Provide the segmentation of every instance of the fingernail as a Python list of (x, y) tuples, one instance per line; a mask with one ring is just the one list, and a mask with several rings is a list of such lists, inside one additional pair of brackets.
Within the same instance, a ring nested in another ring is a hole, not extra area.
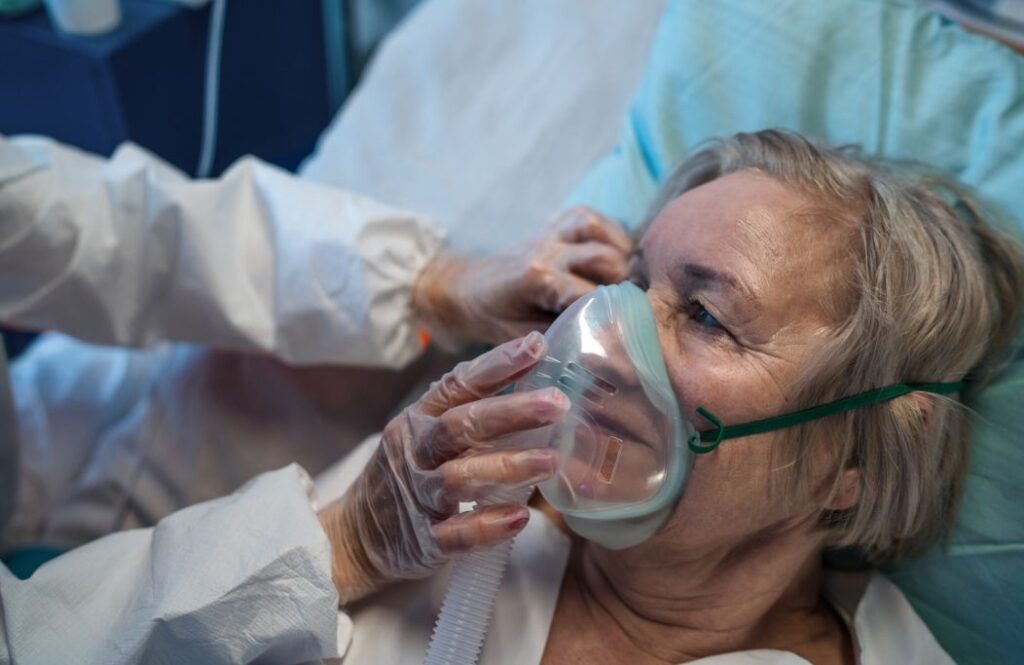
[(537, 331), (531, 331), (523, 340), (521, 348), (529, 357), (538, 357), (543, 347), (543, 335)]
[(517, 532), (521, 530), (525, 527), (528, 522), (528, 515), (517, 519), (509, 523), (507, 527), (510, 532)]
[(555, 424), (563, 420), (566, 413), (571, 409), (571, 401), (563, 392), (556, 388), (551, 387), (542, 390), (544, 391), (536, 396), (537, 401), (534, 406), (536, 415), (542, 423), (550, 425)]
[(557, 407), (561, 410), (567, 410), (571, 404), (568, 396), (559, 389), (555, 387), (551, 387), (547, 389), (547, 402)]
[(518, 507), (511, 510), (500, 518), (499, 522), (503, 524), (506, 529), (511, 532), (519, 531), (525, 526), (529, 519), (529, 511), (524, 507)]

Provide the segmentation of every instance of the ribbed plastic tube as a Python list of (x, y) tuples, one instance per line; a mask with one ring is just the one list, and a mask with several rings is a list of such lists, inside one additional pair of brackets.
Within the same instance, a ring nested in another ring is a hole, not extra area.
[[(486, 550), (468, 553), (457, 560), (447, 592), (439, 613), (424, 661), (425, 665), (476, 665), (488, 628), (496, 599), (510, 556), (513, 539)], [(487, 505), (502, 503), (526, 503), (533, 488), (525, 488), (496, 495), (481, 503)]]

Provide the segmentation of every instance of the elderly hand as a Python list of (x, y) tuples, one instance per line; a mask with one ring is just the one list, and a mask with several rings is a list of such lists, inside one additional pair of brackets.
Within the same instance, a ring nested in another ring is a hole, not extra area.
[(413, 308), (434, 338), (447, 347), (470, 342), (500, 343), (535, 330), (544, 330), (562, 310), (600, 284), (614, 284), (626, 279), (631, 240), (617, 224), (586, 208), (574, 208), (556, 218), (548, 232), (537, 241), (518, 252), (469, 260), (444, 253), (427, 266), (414, 287)]
[(524, 505), (488, 505), (459, 515), (458, 502), (480, 499), (498, 490), (532, 485), (553, 475), (557, 462), (555, 450), (527, 448), (519, 435), (513, 448), (501, 439), (561, 421), (568, 409), (568, 399), (556, 389), (495, 395), (533, 367), (547, 352), (546, 342), (538, 332), (508, 343), (457, 367), (433, 385), (423, 397), (390, 422), (383, 432), (381, 443), (365, 470), (341, 500), (323, 510), (319, 516), (332, 545), (333, 576), (343, 604), (364, 596), (386, 582), (427, 576), (454, 553), (490, 546), (515, 536), (525, 525), (530, 515)]

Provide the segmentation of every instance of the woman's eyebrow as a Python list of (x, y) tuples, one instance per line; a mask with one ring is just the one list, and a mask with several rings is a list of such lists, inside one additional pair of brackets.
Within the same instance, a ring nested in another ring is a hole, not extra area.
[(682, 265), (680, 271), (684, 280), (679, 280), (692, 287), (709, 286), (720, 289), (723, 285), (728, 287), (747, 302), (756, 303), (758, 299), (755, 293), (751, 290), (731, 273), (720, 271), (702, 264), (687, 263)]

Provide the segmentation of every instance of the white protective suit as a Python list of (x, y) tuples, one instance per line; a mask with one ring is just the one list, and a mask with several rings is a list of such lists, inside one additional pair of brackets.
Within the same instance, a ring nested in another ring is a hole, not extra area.
[[(421, 351), (408, 295), (417, 274), (441, 246), (442, 232), (426, 218), (393, 209), (333, 187), (304, 181), (253, 159), (242, 160), (217, 181), (193, 182), (137, 147), (124, 146), (108, 162), (43, 139), (0, 139), (0, 320), (30, 328), (58, 328), (88, 340), (119, 345), (150, 345), (167, 339), (270, 353), (295, 363), (403, 364)], [(307, 497), (308, 477), (297, 466), (260, 477), (235, 496), (177, 512), (154, 528), (119, 533), (72, 552), (22, 582), (0, 568), (0, 663), (101, 662), (150, 662), (168, 652), (187, 661), (246, 662), (269, 656), (271, 662), (298, 662), (337, 654), (336, 592), (330, 579), (329, 545)], [(67, 482), (72, 487), (90, 447), (66, 448), (71, 457), (36, 463), (51, 472), (37, 478), (21, 464), (5, 376), (0, 401), (0, 455), (5, 481), (0, 488), (0, 517), (5, 517), (5, 540), (30, 541)], [(111, 403), (135, 398), (118, 390), (124, 373), (146, 372), (176, 348), (167, 347), (108, 366)], [(84, 410), (51, 436), (87, 439), (103, 412)], [(105, 455), (129, 484), (140, 462), (113, 449)], [(65, 517), (72, 533), (76, 519), (103, 502), (80, 501)], [(58, 387), (62, 379), (45, 381), (23, 376), (17, 385)], [(62, 382), (71, 392), (84, 378), (70, 373)], [(27, 453), (40, 457), (53, 452), (36, 447)], [(61, 353), (51, 342), (42, 353)], [(207, 630), (219, 634), (211, 645)]]
[[(614, 0), (522, 0), (512, 4), (456, 0), (432, 0), (423, 4), (382, 43), (367, 74), (301, 170), (301, 178), (344, 188), (437, 219), (452, 249), (477, 253), (502, 251), (540, 232), (587, 168), (616, 143), (622, 118), (643, 68), (665, 0), (625, 3)], [(146, 526), (182, 507), (228, 494), (254, 475), (295, 461), (314, 474), (380, 428), (418, 381), (438, 375), (452, 361), (432, 351), (399, 373), (380, 367), (286, 368), (267, 358), (220, 353), (181, 344), (159, 345), (142, 350), (96, 346), (48, 333), (11, 366), (22, 441), (22, 469), (37, 481), (21, 485), (26, 492), (14, 543), (41, 542), (71, 547), (125, 527)], [(351, 306), (401, 325), (407, 315), (407, 282), (416, 270), (403, 270), (402, 255), (417, 252), (401, 243), (380, 256), (386, 276), (395, 278), (390, 291), (381, 284), (376, 304), (356, 302), (366, 295), (353, 288)], [(403, 343), (373, 346), (385, 366), (398, 366), (416, 350), (410, 327), (392, 335)], [(264, 301), (232, 295), (235, 318), (267, 322)], [(296, 284), (309, 297), (304, 304), (289, 294), (285, 315), (305, 306), (307, 318), (341, 316), (315, 312), (316, 284)], [(268, 177), (256, 177), (262, 191), (292, 187), (297, 181), (276, 170)], [(332, 337), (323, 360), (341, 362), (350, 345)], [(232, 340), (203, 339), (221, 347), (240, 341), (240, 331), (222, 325)], [(337, 304), (324, 297), (318, 303), (331, 309)], [(300, 274), (311, 276), (311, 265), (300, 265)], [(134, 307), (109, 297), (107, 305)], [(278, 191), (270, 201), (291, 196)]]
[[(202, 344), (219, 349), (261, 351), (294, 363), (327, 363), (391, 367), (405, 365), (422, 350), (409, 297), (416, 276), (441, 247), (442, 230), (425, 217), (393, 209), (334, 187), (305, 181), (253, 159), (243, 159), (216, 181), (192, 181), (136, 146), (125, 146), (107, 161), (41, 138), (0, 139), (0, 321), (32, 328), (57, 329), (94, 342), (131, 346), (153, 345), (164, 340)], [(267, 360), (210, 353), (183, 345), (162, 344), (137, 353), (88, 346), (52, 335), (12, 368), (22, 446), (16, 507), (2, 534), (3, 545), (38, 542), (69, 547), (123, 528), (150, 524), (184, 506), (229, 492), (256, 473), (298, 460), (319, 469), (322, 457), (338, 458), (324, 442), (332, 432), (317, 425), (348, 413), (333, 402), (314, 409), (316, 394), (338, 384), (328, 377), (290, 372)], [(181, 446), (205, 408), (220, 410), (223, 430), (202, 432), (215, 447)], [(246, 454), (248, 432), (276, 428), (290, 445), (274, 446), (254, 463)], [(215, 493), (182, 495), (181, 481), (208, 471), (232, 479)], [(192, 401), (167, 395), (171, 388), (210, 396)], [(349, 394), (350, 409), (371, 407)], [(354, 390), (360, 370), (348, 370)], [(200, 457), (210, 449), (218, 457), (211, 462)], [(248, 427), (230, 428), (238, 420)]]
[[(89, 248), (118, 270), (117, 279), (88, 280), (77, 271), (92, 260), (66, 224), (48, 238), (65, 251), (55, 257), (73, 278), (65, 283), (53, 263), (6, 251), (29, 236), (25, 222), (7, 235), (8, 212), (0, 213), (0, 271), (29, 269), (12, 293), (33, 294), (0, 314), (33, 326), (55, 324), (95, 341), (140, 343), (179, 338), (224, 348), (269, 350), (293, 361), (359, 362), (398, 367), (419, 349), (406, 302), (411, 281), (441, 240), (427, 220), (391, 211), (364, 234), (319, 228), (315, 218), (336, 220), (347, 205), (387, 209), (246, 160), (231, 173), (233, 186), (183, 182), (170, 168), (153, 164), (138, 149), (127, 148), (112, 179), (127, 188), (102, 186), (99, 199), (82, 198), (57, 213), (72, 218), (110, 203), (133, 202), (164, 238), (135, 234), (136, 249), (174, 248), (172, 255), (118, 253), (109, 232), (127, 227), (126, 216), (111, 219)], [(352, 188), (428, 214), (443, 222), (464, 249), (495, 249), (537, 233), (590, 164), (613, 145), (663, 4), (656, 0), (635, 7), (612, 0), (529, 0), (501, 6), (469, 0), (432, 0), (383, 45), (375, 65), (305, 167), (305, 177)], [(180, 343), (141, 350), (97, 347), (49, 333), (11, 367), (22, 444), (19, 511), (5, 534), (11, 541), (75, 545), (122, 528), (151, 524), (185, 505), (229, 491), (257, 471), (280, 466), (290, 457), (322, 469), (332, 439), (354, 434), (347, 425), (383, 410), (372, 403), (378, 393), (395, 395), (410, 387), (404, 378), (367, 370), (292, 370), (263, 359), (206, 352)], [(215, 662), (297, 662), (333, 655), (338, 637), (350, 634), (347, 619), (329, 610), (323, 536), (307, 504), (301, 472), (284, 470), (260, 479), (236, 495), (176, 513), (158, 527), (102, 538), (46, 565), (27, 583), (0, 572), (1, 662), (154, 662), (169, 650), (174, 661), (203, 662), (185, 643), (205, 645)], [(220, 216), (236, 245), (197, 228), (190, 246), (167, 216), (168, 191), (189, 193), (190, 220), (236, 204), (260, 221), (242, 229), (234, 216)], [(293, 243), (274, 248), (282, 217), (302, 214), (297, 223), (327, 242), (349, 239), (343, 267), (326, 274)], [(0, 174), (26, 194), (51, 148), (30, 140), (17, 159), (9, 150)], [(159, 317), (184, 294), (130, 279), (129, 275), (162, 275), (173, 266), (207, 267), (178, 275), (202, 309)], [(236, 257), (239, 249), (259, 257), (266, 269), (252, 275)], [(101, 163), (73, 151), (60, 153), (95, 176)], [(75, 320), (59, 319), (67, 303), (96, 311)], [(408, 230), (407, 242), (376, 244), (375, 237)], [(1, 437), (0, 455), (14, 455), (11, 436)], [(6, 205), (25, 211), (8, 188)], [(358, 278), (356, 282), (329, 281), (343, 273)], [(0, 303), (12, 292), (0, 278)], [(310, 339), (308, 326), (330, 333)], [(417, 223), (427, 231), (412, 240)]]
[(167, 340), (210, 344), (224, 348), (263, 351), (293, 363), (325, 363), (401, 367), (421, 351), (408, 295), (416, 276), (441, 245), (440, 227), (421, 216), (402, 212), (340, 189), (302, 180), (252, 158), (241, 159), (216, 181), (194, 181), (134, 145), (124, 145), (107, 161), (45, 139), (0, 139), (0, 221), (0, 321), (41, 329), (58, 329), (87, 341), (124, 346), (144, 346)]

